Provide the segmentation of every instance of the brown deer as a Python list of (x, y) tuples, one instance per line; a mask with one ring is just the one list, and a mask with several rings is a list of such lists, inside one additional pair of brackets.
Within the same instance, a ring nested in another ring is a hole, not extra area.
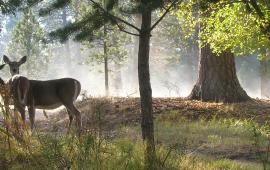
[(9, 65), (10, 69), (10, 73), (14, 76), (10, 79), (8, 84), (10, 84), (12, 91), (17, 91), (15, 96), (16, 100), (14, 102), (15, 106), (21, 114), (24, 121), (25, 121), (25, 106), (29, 107), (28, 108), (29, 116), (31, 127), (32, 130), (34, 126), (35, 112), (35, 108), (42, 109), (54, 109), (63, 105), (65, 106), (69, 116), (69, 130), (74, 116), (75, 114), (76, 120), (76, 124), (79, 131), (81, 130), (81, 114), (78, 110), (74, 105), (74, 103), (81, 91), (81, 86), (79, 81), (71, 78), (66, 78), (49, 80), (45, 81), (35, 80), (30, 80), (25, 77), (18, 75), (14, 75), (18, 73), (19, 73), (19, 66), (26, 61), (26, 57), (24, 57), (18, 62), (15, 61), (11, 62), (7, 56), (4, 56), (4, 62)]
[[(20, 78), (20, 81), (15, 81), (18, 80), (18, 76), (15, 76), (11, 78), (6, 82), (0, 78), (0, 94), (3, 100), (6, 113), (6, 114), (9, 113), (9, 108), (8, 108), (10, 104), (14, 104), (15, 106), (21, 114), (23, 120), (25, 120), (25, 110), (22, 110), (20, 106), (23, 105), (24, 105), (26, 99), (26, 95), (28, 92), (29, 83), (28, 79), (24, 78)], [(1, 65), (0, 66), (0, 70), (2, 70), (4, 68), (5, 64)], [(13, 85), (16, 83), (16, 86)], [(16, 88), (13, 87), (18, 87)]]

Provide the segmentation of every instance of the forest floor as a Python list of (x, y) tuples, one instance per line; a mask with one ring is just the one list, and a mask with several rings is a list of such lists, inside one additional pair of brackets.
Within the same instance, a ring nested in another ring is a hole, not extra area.
[[(253, 127), (257, 126), (261, 127), (269, 125), (270, 115), (270, 101), (266, 100), (255, 100), (245, 103), (231, 104), (191, 101), (180, 98), (153, 98), (153, 104), (155, 123), (155, 136), (157, 144), (163, 145), (180, 152), (199, 155), (211, 159), (227, 159), (247, 164), (258, 164), (262, 161), (264, 154), (269, 152), (268, 147), (269, 140), (266, 137), (260, 138), (262, 145), (256, 145), (255, 133)], [(82, 113), (83, 127), (85, 131), (97, 132), (101, 132), (104, 138), (111, 139), (119, 137), (125, 137), (135, 139), (140, 139), (140, 105), (139, 98), (86, 98), (76, 103), (77, 107)], [(46, 132), (61, 133), (66, 132), (68, 121), (67, 113), (63, 108), (54, 112), (48, 112), (47, 118), (41, 116), (36, 123), (36, 128), (38, 132)]]

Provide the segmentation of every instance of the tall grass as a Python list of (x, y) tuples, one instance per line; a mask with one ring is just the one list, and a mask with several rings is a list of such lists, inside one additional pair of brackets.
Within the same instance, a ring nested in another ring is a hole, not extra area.
[[(108, 170), (106, 169), (119, 170), (125, 169), (132, 170), (141, 170), (144, 166), (143, 156), (144, 150), (144, 144), (140, 141), (132, 141), (128, 139), (119, 139), (111, 141), (108, 141), (94, 137), (90, 133), (79, 138), (73, 135), (54, 137), (56, 136), (43, 135), (28, 137), (32, 139), (27, 141), (30, 142), (24, 145), (13, 140), (11, 150), (6, 149), (5, 144), (1, 141), (0, 148), (1, 152), (0, 157), (1, 164), (0, 165), (0, 169), (25, 169), (30, 170), (34, 169), (45, 170), (63, 169), (82, 170)], [(204, 159), (190, 155), (180, 154), (165, 147), (159, 146), (157, 150), (158, 159), (156, 162), (159, 169), (196, 169), (200, 170), (203, 169), (207, 170), (216, 169), (229, 169), (233, 170), (248, 169), (252, 169), (252, 167), (245, 166), (229, 160), (210, 160)]]
[[(144, 155), (145, 145), (139, 138), (131, 138), (127, 135), (119, 138), (109, 139), (103, 138), (98, 129), (97, 132), (85, 132), (79, 138), (74, 132), (67, 135), (63, 134), (43, 133), (36, 132), (32, 134), (27, 126), (22, 123), (16, 111), (14, 115), (3, 114), (4, 121), (0, 128), (0, 169), (7, 170), (21, 170), (57, 170), (61, 169), (82, 170), (140, 170), (144, 169)], [(157, 154), (156, 167), (161, 170), (177, 170), (179, 169), (188, 170), (249, 170), (258, 169), (258, 166), (248, 165), (225, 159), (211, 159), (188, 153), (180, 152), (174, 148), (168, 147), (161, 143), (157, 147)], [(98, 120), (102, 119), (101, 110), (96, 110)], [(174, 140), (174, 136), (167, 136), (169, 140)], [(158, 133), (168, 133), (159, 129)], [(164, 130), (170, 127), (163, 124)], [(193, 127), (201, 128), (200, 125)], [(215, 126), (214, 121), (212, 126)]]

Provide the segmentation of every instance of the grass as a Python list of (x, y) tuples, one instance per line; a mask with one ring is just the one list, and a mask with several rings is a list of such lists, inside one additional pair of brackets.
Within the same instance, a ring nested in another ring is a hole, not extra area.
[[(158, 144), (174, 150), (179, 154), (190, 155), (194, 156), (201, 161), (210, 162), (214, 162), (228, 165), (235, 161), (239, 164), (249, 166), (255, 169), (262, 169), (262, 162), (268, 164), (270, 160), (267, 155), (269, 152), (269, 131), (270, 127), (267, 125), (260, 125), (252, 120), (249, 119), (241, 120), (231, 118), (227, 119), (218, 119), (214, 118), (209, 120), (204, 119), (198, 120), (191, 120), (181, 117), (177, 111), (167, 111), (156, 118), (155, 123), (155, 138)], [(140, 127), (137, 126), (133, 127), (121, 127), (122, 136), (128, 136), (132, 139), (140, 138)], [(216, 165), (208, 165), (212, 167)], [(203, 166), (208, 166), (207, 163)], [(204, 169), (201, 166), (199, 169)], [(230, 169), (229, 167), (224, 169)]]
[[(94, 128), (79, 138), (73, 134), (67, 136), (60, 133), (49, 133), (45, 131), (32, 134), (29, 132), (22, 131), (18, 137), (15, 131), (10, 131), (8, 134), (5, 129), (0, 126), (0, 169), (48, 169), (97, 170), (141, 170), (144, 166), (144, 145), (141, 140), (140, 131), (140, 127), (136, 122), (132, 123), (135, 118), (136, 121), (138, 115), (134, 116), (132, 112), (126, 115), (124, 111), (137, 111), (134, 109), (129, 109), (130, 104), (124, 105), (117, 103), (118, 108), (103, 102), (94, 104), (92, 110), (93, 114), (86, 116), (85, 120), (89, 118), (92, 122)], [(157, 158), (156, 162), (158, 169), (179, 170), (258, 170), (263, 169), (263, 162), (266, 166), (269, 161), (267, 156), (269, 143), (268, 145), (269, 125), (260, 125), (249, 119), (244, 119), (220, 117), (211, 116), (211, 118), (190, 119), (181, 115), (178, 110), (172, 110), (170, 111), (165, 111), (158, 115), (155, 120), (155, 136), (157, 144)], [(112, 137), (105, 136), (108, 129), (117, 134)], [(120, 122), (124, 120), (127, 122), (119, 130)], [(123, 113), (117, 110), (124, 110)]]
[(252, 135), (251, 127), (249, 127), (248, 122), (239, 122), (231, 120), (216, 121), (216, 120), (207, 121), (203, 120), (197, 121), (191, 121), (183, 119), (178, 122), (160, 121), (156, 121), (156, 138), (161, 141), (169, 145), (173, 145), (177, 143), (188, 143), (189, 146), (194, 147), (198, 147), (202, 146), (212, 148), (219, 147), (232, 148), (233, 150), (240, 147), (243, 147), (252, 145), (252, 139), (253, 133)]
[[(7, 146), (0, 145), (1, 150), (0, 161), (1, 159), (0, 169), (26, 169), (30, 170), (38, 169), (42, 170), (47, 169), (51, 170), (56, 169), (93, 170), (107, 170), (105, 169), (120, 170), (124, 169), (133, 170), (141, 170), (144, 166), (143, 161), (144, 145), (140, 140), (132, 141), (126, 138), (116, 139), (112, 141), (107, 141), (103, 139), (100, 139), (89, 134), (90, 135), (85, 135), (80, 139), (75, 136), (61, 136), (56, 137), (47, 135), (32, 136), (27, 148), (14, 141), (13, 146), (10, 151), (3, 149)], [(178, 170), (176, 169), (213, 170), (219, 169), (244, 170), (254, 169), (254, 166), (248, 166), (229, 160), (224, 159), (216, 160), (203, 158), (189, 154), (179, 154), (178, 152), (170, 150), (166, 147), (159, 145), (157, 149), (158, 160), (156, 162), (159, 169)]]

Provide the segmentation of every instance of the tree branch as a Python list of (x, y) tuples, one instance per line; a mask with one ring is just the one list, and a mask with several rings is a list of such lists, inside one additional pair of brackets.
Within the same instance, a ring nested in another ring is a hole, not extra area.
[[(150, 32), (158, 25), (167, 14), (169, 12), (170, 12), (171, 9), (179, 0), (174, 0), (171, 4), (165, 11), (161, 17), (154, 23), (150, 29)], [(180, 2), (181, 2), (184, 0), (180, 0)]]
[(264, 18), (264, 15), (256, 1), (257, 0), (250, 0), (250, 4), (252, 5), (255, 10), (257, 14), (260, 18)]
[(116, 24), (119, 30), (130, 35), (136, 36), (140, 36), (140, 34), (133, 33), (126, 30), (122, 27), (121, 28), (121, 24), (120, 26), (117, 22)]
[(112, 14), (107, 11), (98, 3), (93, 0), (88, 0), (90, 1), (100, 9), (107, 15), (111, 17), (111, 18), (117, 22), (118, 21), (119, 21), (125, 24), (130, 27), (131, 27), (139, 32), (140, 32), (140, 29), (134, 25), (116, 16)]

